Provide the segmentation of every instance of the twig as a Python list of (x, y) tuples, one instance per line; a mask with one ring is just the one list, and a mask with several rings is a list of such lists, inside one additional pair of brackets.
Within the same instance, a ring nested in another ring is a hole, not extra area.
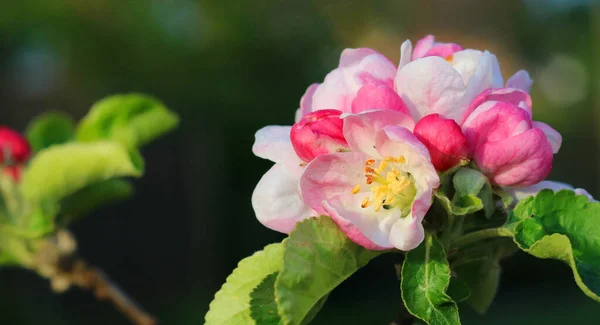
[(116, 308), (124, 314), (133, 324), (140, 325), (158, 325), (158, 320), (149, 314), (137, 303), (107, 277), (105, 273), (99, 269), (90, 267), (82, 260), (78, 260), (72, 264), (71, 270), (66, 269), (62, 275), (69, 279), (72, 284), (93, 292), (99, 300), (107, 300), (112, 302)]

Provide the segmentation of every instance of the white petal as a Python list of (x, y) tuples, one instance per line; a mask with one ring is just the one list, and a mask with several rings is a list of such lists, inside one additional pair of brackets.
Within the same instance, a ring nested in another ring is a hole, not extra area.
[(252, 196), (252, 205), (258, 220), (267, 227), (280, 232), (289, 233), (294, 227), (297, 222), (317, 214), (300, 199), (298, 188), (299, 178), (281, 164), (276, 164), (266, 173), (265, 173), (257, 185)]
[(400, 63), (399, 61), (398, 69), (400, 69), (410, 62), (411, 62), (412, 58), (412, 45), (410, 40), (406, 40), (406, 41), (402, 43), (400, 50), (401, 54)]
[(541, 129), (544, 133), (551, 144), (554, 155), (558, 152), (561, 146), (562, 142), (562, 137), (560, 133), (551, 127), (547, 124), (542, 122), (535, 121), (532, 123), (532, 127)]
[(439, 57), (432, 56), (416, 60), (399, 69), (395, 81), (395, 89), (407, 105), (412, 116), (417, 121), (428, 114), (437, 113), (446, 118), (451, 118), (458, 122), (462, 116), (462, 112), (468, 107), (460, 108), (459, 105), (465, 92), (465, 87), (462, 76), (446, 61)]
[(262, 158), (270, 160), (276, 163), (283, 163), (290, 171), (299, 175), (303, 169), (299, 166), (304, 163), (297, 155), (292, 145), (290, 137), (291, 126), (266, 126), (256, 132), (255, 137), (255, 141), (252, 150), (255, 155)]
[(506, 84), (507, 89), (508, 88), (515, 88), (520, 89), (528, 93), (532, 85), (533, 81), (530, 77), (527, 71), (523, 70), (520, 70), (512, 76), (509, 79)]

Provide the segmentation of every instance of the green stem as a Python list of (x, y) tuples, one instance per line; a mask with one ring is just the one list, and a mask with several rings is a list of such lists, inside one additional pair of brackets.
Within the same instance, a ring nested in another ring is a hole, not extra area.
[(498, 237), (512, 237), (514, 236), (513, 232), (506, 228), (500, 227), (494, 228), (486, 229), (470, 233), (462, 236), (456, 239), (452, 244), (452, 248), (460, 248), (479, 241), (486, 239)]

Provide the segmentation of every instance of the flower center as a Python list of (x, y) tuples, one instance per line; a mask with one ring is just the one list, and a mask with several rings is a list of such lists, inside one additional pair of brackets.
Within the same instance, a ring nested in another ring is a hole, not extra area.
[[(370, 159), (365, 162), (365, 176), (366, 184), (369, 185), (372, 195), (364, 199), (361, 204), (361, 208), (367, 208), (373, 206), (374, 211), (377, 212), (382, 208), (388, 210), (395, 207), (401, 207), (403, 217), (407, 215), (409, 211), (416, 193), (416, 189), (412, 177), (409, 173), (402, 171), (399, 165), (406, 163), (406, 159), (402, 156), (396, 157), (386, 157), (380, 161), (378, 167), (374, 168), (375, 163), (375, 159)], [(351, 193), (356, 194), (360, 192), (361, 185), (357, 184), (353, 189)]]

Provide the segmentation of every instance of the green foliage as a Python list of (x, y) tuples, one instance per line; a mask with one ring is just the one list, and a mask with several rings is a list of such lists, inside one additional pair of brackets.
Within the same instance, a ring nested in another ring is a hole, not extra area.
[(140, 177), (143, 171), (141, 159), (137, 153), (128, 151), (125, 147), (115, 142), (73, 143), (57, 145), (43, 150), (31, 160), (30, 164), (23, 176), (21, 187), (24, 197), (31, 202), (40, 202), (45, 201), (56, 202), (77, 191), (82, 189), (91, 184), (115, 177), (129, 176)]
[(69, 116), (65, 114), (54, 112), (49, 112), (40, 115), (30, 122), (25, 133), (28, 140), (31, 145), (34, 152), (38, 152), (53, 145), (66, 143), (73, 140), (75, 136), (75, 128), (73, 119)]
[(278, 314), (277, 305), (275, 301), (275, 295), (274, 286), (278, 273), (276, 272), (269, 275), (254, 289), (250, 295), (250, 313), (253, 320), (255, 320), (256, 324), (265, 325), (283, 325), (282, 321)]
[(466, 301), (475, 311), (481, 314), (485, 313), (495, 298), (499, 284), (501, 268), (498, 259), (488, 256), (472, 259), (462, 264), (455, 267), (454, 270), (457, 275), (458, 279), (463, 280), (470, 290), (470, 295)]
[(519, 203), (513, 212), (514, 215), (507, 226), (515, 232), (514, 240), (521, 249), (538, 258), (548, 258), (560, 260), (568, 264), (572, 268), (576, 282), (583, 292), (591, 298), (600, 302), (600, 202), (589, 202), (587, 196), (577, 195), (572, 190), (562, 190), (555, 193), (550, 190), (541, 190), (535, 198), (529, 198)]
[(123, 179), (113, 178), (95, 183), (85, 187), (60, 201), (60, 211), (56, 222), (61, 225), (65, 225), (76, 219), (89, 213), (100, 206), (111, 203), (120, 201), (128, 198), (132, 195), (134, 190), (132, 184), (128, 181)]
[(89, 112), (80, 122), (76, 136), (77, 140), (86, 142), (102, 140), (112, 140), (120, 142), (130, 149), (140, 147), (177, 126), (179, 119), (176, 114), (170, 111), (159, 101), (149, 96), (138, 94), (127, 94), (125, 95), (117, 95), (106, 98), (96, 103)]
[(320, 217), (307, 219), (298, 224), (284, 243), (285, 251), (283, 257), (283, 263), (275, 285), (276, 299), (280, 315), (284, 324), (289, 325), (305, 324), (306, 320), (313, 316), (311, 310), (323, 302), (324, 297), (331, 291), (351, 275), (381, 253), (367, 250), (351, 241), (329, 217), (322, 216)]
[(413, 315), (431, 325), (454, 324), (460, 324), (457, 305), (447, 293), (450, 282), (450, 269), (443, 246), (434, 235), (427, 233), (424, 241), (414, 250), (407, 252), (401, 271), (401, 286), (402, 298), (408, 311)]
[[(280, 270), (284, 249), (283, 244), (271, 244), (255, 254), (240, 261), (238, 266), (226, 280), (225, 284), (221, 288), (215, 295), (215, 299), (210, 303), (210, 309), (205, 317), (205, 325), (231, 325), (256, 324), (251, 314), (251, 294), (257, 286), (263, 282), (263, 287), (254, 294), (254, 298), (264, 302), (264, 299), (270, 297), (267, 289), (264, 293), (262, 288), (268, 288), (269, 282), (268, 276)], [(253, 311), (257, 312), (257, 306), (255, 306)]]
[[(445, 175), (446, 182), (443, 183), (441, 188), (436, 192), (435, 196), (446, 210), (451, 214), (461, 216), (474, 213), (484, 209), (485, 216), (489, 218), (494, 212), (494, 200), (491, 186), (485, 175), (473, 169), (466, 167), (462, 167), (453, 175)], [(449, 181), (451, 176), (452, 182)]]

